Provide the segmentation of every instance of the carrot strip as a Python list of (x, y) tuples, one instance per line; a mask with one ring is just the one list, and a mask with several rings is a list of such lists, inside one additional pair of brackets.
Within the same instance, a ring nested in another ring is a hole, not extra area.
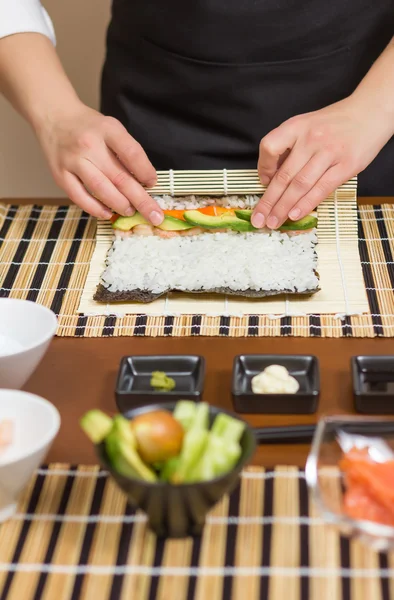
[(177, 219), (185, 221), (184, 216), (184, 214), (185, 210), (165, 210), (163, 211), (166, 216), (170, 216)]
[(227, 208), (216, 206), (209, 206), (198, 209), (198, 212), (200, 212), (203, 214), (210, 216), (220, 216), (226, 213), (235, 214), (235, 209)]

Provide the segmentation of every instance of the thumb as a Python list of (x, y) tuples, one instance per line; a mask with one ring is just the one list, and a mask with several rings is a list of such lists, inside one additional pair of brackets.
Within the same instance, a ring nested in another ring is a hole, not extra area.
[(289, 154), (296, 141), (297, 137), (292, 126), (286, 122), (279, 127), (273, 130), (263, 138), (260, 143), (258, 167), (258, 174), (263, 185), (268, 185), (274, 175)]

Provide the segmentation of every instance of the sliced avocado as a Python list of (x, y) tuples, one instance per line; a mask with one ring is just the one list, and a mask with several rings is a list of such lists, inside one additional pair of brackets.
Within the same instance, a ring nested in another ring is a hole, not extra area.
[(136, 212), (133, 216), (128, 217), (120, 216), (112, 225), (113, 228), (123, 231), (129, 231), (135, 227), (135, 226), (144, 224), (148, 224), (148, 222), (140, 213)]
[(250, 221), (253, 213), (253, 210), (249, 209), (238, 209), (240, 210), (235, 210), (235, 213), (238, 218), (248, 221)]
[(80, 425), (85, 433), (94, 444), (99, 444), (104, 440), (111, 430), (113, 426), (113, 422), (111, 418), (100, 410), (94, 409), (87, 412), (80, 420)]
[(308, 230), (317, 227), (318, 221), (317, 216), (309, 215), (297, 221), (286, 220), (284, 224), (280, 227), (280, 231), (293, 231)]
[[(114, 229), (118, 229), (124, 231), (129, 231), (138, 225), (149, 224), (149, 223), (140, 213), (136, 212), (133, 216), (129, 217), (118, 217), (116, 221), (112, 225)], [(162, 223), (158, 228), (162, 230), (169, 231), (178, 231), (187, 230), (193, 228), (193, 225), (181, 220), (171, 216), (166, 215)]]
[(153, 482), (157, 480), (157, 477), (153, 471), (144, 464), (136, 451), (123, 442), (118, 442), (116, 453), (112, 457), (111, 463), (113, 467), (118, 473), (127, 477), (143, 479), (143, 480)]
[(187, 222), (168, 215), (166, 215), (162, 224), (158, 228), (162, 230), (169, 231), (177, 231), (188, 230), (194, 227)]
[(135, 437), (134, 433), (130, 425), (130, 421), (121, 415), (116, 415), (113, 420), (112, 432), (116, 434), (120, 439), (131, 447), (136, 448), (137, 446), (137, 441)]
[(133, 446), (129, 444), (119, 433), (115, 427), (114, 427), (106, 438), (105, 443), (106, 452), (109, 460), (113, 468), (121, 475), (126, 477), (142, 479), (148, 481), (156, 481), (157, 478), (154, 472), (146, 466)]
[[(315, 215), (309, 215), (297, 221), (293, 221), (289, 219), (278, 229), (281, 231), (295, 231), (306, 230), (311, 229), (317, 227), (318, 220)], [(235, 210), (235, 215), (241, 219), (246, 220), (250, 222), (253, 210), (248, 210)]]
[(248, 232), (257, 230), (250, 223), (244, 220), (240, 219), (232, 213), (225, 213), (219, 216), (213, 216), (205, 214), (195, 210), (185, 211), (184, 216), (187, 222), (193, 225), (208, 229), (230, 229), (241, 232)]

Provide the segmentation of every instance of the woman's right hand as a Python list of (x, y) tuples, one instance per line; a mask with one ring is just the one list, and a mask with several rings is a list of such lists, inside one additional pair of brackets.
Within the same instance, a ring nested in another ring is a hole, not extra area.
[(56, 183), (63, 189), (74, 203), (93, 216), (108, 219), (113, 211), (121, 215), (130, 216), (137, 210), (154, 225), (160, 225), (164, 217), (162, 211), (158, 205), (145, 190), (143, 186), (152, 187), (156, 182), (156, 172), (140, 144), (132, 138), (120, 122), (113, 118), (107, 117), (79, 102), (66, 113), (49, 116), (41, 125), (37, 133)]

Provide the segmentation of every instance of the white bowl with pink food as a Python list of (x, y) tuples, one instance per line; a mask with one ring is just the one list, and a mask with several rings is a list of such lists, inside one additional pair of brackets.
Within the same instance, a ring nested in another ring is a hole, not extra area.
[(60, 414), (54, 405), (40, 397), (26, 392), (15, 390), (0, 390), (0, 522), (4, 521), (12, 516), (17, 509), (18, 500), (29, 482), (35, 471), (45, 460), (47, 454), (59, 430), (60, 424)]
[(40, 363), (47, 350), (50, 343), (55, 334), (57, 327), (57, 319), (55, 314), (50, 310), (36, 303), (24, 300), (5, 298), (0, 300), (0, 388), (13, 389), (21, 389)]

